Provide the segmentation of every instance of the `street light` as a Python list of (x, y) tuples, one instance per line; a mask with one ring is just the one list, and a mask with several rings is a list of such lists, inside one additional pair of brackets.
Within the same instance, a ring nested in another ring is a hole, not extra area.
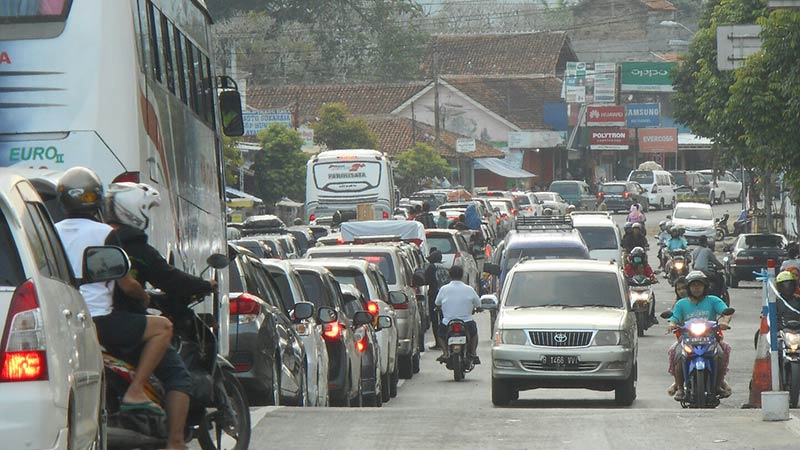
[(681, 23), (670, 20), (664, 20), (660, 22), (660, 26), (669, 27), (680, 27), (686, 30), (694, 35), (696, 33)]
[(672, 47), (687, 46), (691, 43), (690, 42), (686, 40), (676, 39), (671, 39), (669, 40), (668, 41), (668, 45)]

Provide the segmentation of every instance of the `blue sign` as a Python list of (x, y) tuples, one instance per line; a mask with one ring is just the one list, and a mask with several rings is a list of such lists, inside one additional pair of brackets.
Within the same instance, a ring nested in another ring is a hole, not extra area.
[(567, 103), (552, 103), (546, 102), (544, 105), (544, 123), (550, 126), (555, 130), (560, 131), (569, 129), (568, 124)]
[(660, 127), (660, 103), (631, 103), (626, 105), (626, 127), (631, 128)]

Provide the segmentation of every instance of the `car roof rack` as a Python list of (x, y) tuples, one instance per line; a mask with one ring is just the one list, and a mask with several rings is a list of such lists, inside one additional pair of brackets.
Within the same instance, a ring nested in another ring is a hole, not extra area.
[(517, 218), (516, 225), (516, 231), (569, 231), (573, 229), (573, 222), (571, 216), (522, 216)]
[(569, 214), (573, 216), (578, 215), (600, 215), (608, 217), (611, 217), (611, 213), (608, 211), (574, 211)]
[(355, 237), (350, 243), (357, 244), (375, 243), (396, 242), (403, 242), (401, 235), (374, 235), (370, 236)]

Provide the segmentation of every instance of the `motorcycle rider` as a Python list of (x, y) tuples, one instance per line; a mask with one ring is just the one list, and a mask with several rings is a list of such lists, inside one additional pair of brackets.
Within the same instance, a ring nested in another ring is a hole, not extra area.
[(798, 258), (798, 254), (800, 253), (800, 249), (797, 242), (791, 242), (787, 247), (787, 255), (788, 259), (783, 262), (780, 267), (781, 271), (785, 271), (790, 267), (795, 267), (800, 268), (800, 261)]
[(679, 249), (687, 250), (689, 244), (683, 236), (683, 229), (679, 227), (675, 226), (670, 231), (670, 238), (666, 241), (667, 249), (671, 251)]
[[(657, 279), (651, 267), (647, 261), (647, 255), (645, 251), (642, 247), (635, 247), (628, 256), (627, 260), (624, 267), (625, 276), (629, 279), (637, 275), (643, 275), (649, 278), (652, 283), (658, 283)], [(657, 325), (658, 321), (655, 315), (655, 301), (652, 301), (650, 307), (650, 322)]]
[(446, 363), (448, 348), (446, 340), (447, 332), (447, 326), (451, 320), (459, 319), (464, 321), (469, 335), (469, 354), (473, 359), (474, 364), (480, 364), (480, 360), (477, 355), (478, 335), (477, 325), (472, 315), (474, 310), (480, 310), (480, 298), (472, 287), (462, 282), (464, 273), (462, 266), (454, 265), (449, 269), (451, 281), (440, 288), (435, 301), (435, 305), (441, 308), (442, 319), (439, 326), (440, 345), (443, 352), (437, 361)]
[(687, 297), (689, 292), (688, 289), (688, 284), (685, 277), (681, 276), (675, 280), (673, 285), (676, 297), (670, 309), (674, 309), (675, 304), (680, 300)]
[(713, 249), (709, 248), (708, 240), (706, 236), (700, 236), (698, 241), (699, 245), (692, 254), (692, 265), (693, 270), (698, 270), (704, 273), (714, 284), (719, 289), (724, 289), (725, 286), (724, 279), (719, 270), (725, 266), (714, 256)]
[(783, 327), (786, 322), (790, 320), (800, 320), (800, 296), (797, 295), (798, 281), (797, 275), (792, 271), (787, 270), (779, 273), (775, 280), (777, 289), (780, 295), (782, 301), (777, 301), (776, 306), (777, 308), (778, 322)]
[[(429, 264), (425, 271), (425, 278), (428, 288), (428, 293), (429, 316), (433, 321), (433, 317), (438, 319), (438, 312), (436, 308), (435, 301), (441, 286), (437, 273), (440, 270), (446, 270), (436, 265), (441, 263), (443, 258), (442, 254), (436, 247), (432, 247), (428, 258)], [(440, 344), (438, 336), (439, 326), (433, 326), (432, 330), (435, 340), (434, 345), (429, 349), (438, 349)], [(437, 319), (434, 323), (438, 322)]]
[(627, 222), (644, 224), (646, 220), (644, 214), (641, 212), (638, 204), (631, 205), (629, 213), (626, 220)]
[[(165, 411), (148, 398), (144, 390), (144, 385), (161, 361), (172, 340), (172, 323), (164, 317), (146, 316), (115, 308), (114, 303), (114, 292), (117, 287), (128, 296), (146, 305), (149, 301), (149, 296), (130, 273), (117, 281), (85, 284), (80, 289), (94, 322), (100, 344), (113, 353), (134, 353), (138, 355), (139, 364), (130, 384), (121, 399), (120, 410), (163, 415)], [(113, 230), (111, 226), (101, 222), (100, 214), (103, 202), (103, 186), (101, 180), (92, 170), (82, 167), (75, 167), (67, 170), (59, 180), (56, 188), (59, 201), (66, 215), (65, 219), (55, 224), (76, 278), (82, 277), (82, 260), (85, 249), (90, 246), (114, 245), (107, 240)], [(177, 448), (184, 448), (182, 441)]]
[[(169, 298), (187, 298), (194, 295), (211, 293), (216, 287), (216, 280), (208, 281), (183, 272), (168, 263), (155, 248), (149, 245), (146, 231), (150, 221), (150, 209), (160, 205), (160, 196), (157, 190), (146, 184), (130, 183), (126, 182), (110, 184), (106, 196), (106, 212), (107, 220), (114, 230), (109, 237), (109, 241), (116, 239), (131, 259), (132, 268), (131, 272), (141, 285), (148, 283), (166, 293)], [(166, 406), (169, 428), (169, 449), (184, 448), (184, 429), (188, 412), (192, 385), (191, 377), (175, 347), (169, 346), (161, 362), (155, 370), (155, 375), (164, 383), (166, 392)], [(146, 314), (145, 306), (120, 292), (115, 297), (115, 307), (135, 313)], [(138, 364), (134, 355), (117, 355), (124, 359), (131, 358), (131, 363)]]
[(644, 249), (648, 247), (647, 241), (643, 231), (643, 225), (640, 223), (633, 223), (631, 226), (631, 233), (627, 234), (623, 237), (622, 246), (626, 249), (627, 253), (631, 253), (632, 249), (636, 247), (640, 247)]
[[(709, 283), (705, 274), (695, 269), (686, 276), (689, 290), (688, 297), (679, 300), (672, 309), (673, 315), (669, 320), (668, 332), (673, 332), (685, 321), (694, 318), (703, 318), (709, 321), (717, 321), (721, 330), (731, 329), (729, 325), (732, 315), (721, 315), (727, 307), (719, 297), (708, 294)], [(681, 365), (682, 356), (678, 349), (678, 341), (669, 348), (669, 372), (674, 376), (674, 382), (668, 389), (669, 395), (674, 395), (675, 400), (680, 401), (685, 398), (683, 369)], [(731, 389), (724, 378), (727, 372), (731, 349), (730, 345), (722, 339), (721, 333), (718, 337), (718, 344), (722, 351), (716, 354), (718, 366), (717, 373), (717, 389), (721, 398), (725, 398), (731, 395)]]
[(657, 257), (659, 261), (659, 269), (664, 269), (664, 249), (667, 245), (667, 243), (670, 238), (671, 237), (667, 227), (668, 223), (666, 220), (662, 220), (659, 224), (659, 234), (657, 235), (657, 239), (659, 246)]
[(415, 218), (415, 220), (423, 224), (424, 228), (427, 229), (437, 228), (437, 226), (433, 215), (430, 211), (430, 205), (428, 201), (424, 201), (422, 205), (422, 213), (418, 214)]

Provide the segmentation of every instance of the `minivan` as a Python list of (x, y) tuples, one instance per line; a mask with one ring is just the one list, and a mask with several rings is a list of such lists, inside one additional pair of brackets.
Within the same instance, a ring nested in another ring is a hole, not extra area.
[(559, 181), (553, 181), (549, 187), (549, 191), (559, 193), (569, 204), (573, 205), (579, 210), (594, 210), (596, 205), (596, 199), (586, 182), (573, 180), (561, 180)]
[(648, 199), (651, 206), (656, 206), (661, 210), (674, 207), (676, 202), (675, 183), (673, 177), (669, 172), (662, 170), (633, 170), (628, 177), (628, 181), (634, 181), (639, 183), (647, 192)]

